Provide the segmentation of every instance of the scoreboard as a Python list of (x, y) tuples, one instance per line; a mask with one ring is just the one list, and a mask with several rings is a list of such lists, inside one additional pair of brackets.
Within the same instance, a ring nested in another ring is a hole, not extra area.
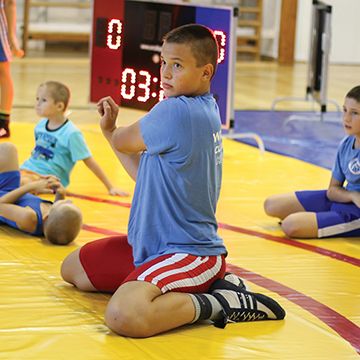
[(237, 18), (237, 10), (231, 7), (190, 5), (189, 3), (180, 3), (128, 0), (93, 0), (93, 18), (91, 44), (90, 102), (96, 102), (105, 96), (111, 96), (120, 106), (144, 110), (149, 110), (164, 97), (160, 79), (160, 55), (163, 36), (173, 29), (182, 25), (193, 23), (204, 25), (213, 30), (219, 46), (218, 68), (211, 85), (211, 92), (218, 102), (222, 124), (224, 128), (228, 128), (233, 115), (234, 71), (235, 65), (235, 26)]

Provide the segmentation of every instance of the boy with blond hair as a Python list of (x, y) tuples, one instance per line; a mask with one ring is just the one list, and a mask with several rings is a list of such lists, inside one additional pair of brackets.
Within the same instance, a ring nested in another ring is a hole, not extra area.
[(86, 143), (82, 133), (66, 116), (66, 112), (70, 99), (70, 92), (67, 86), (59, 82), (53, 81), (49, 81), (40, 85), (37, 90), (36, 109), (37, 115), (44, 117), (35, 127), (35, 148), (32, 150), (31, 157), (24, 162), (20, 167), (21, 171), (21, 184), (25, 184), (39, 179), (43, 176), (51, 174), (59, 178), (61, 183), (65, 188), (69, 185), (70, 179), (70, 174), (77, 161), (83, 160), (86, 166), (101, 180), (108, 190), (110, 195), (129, 196), (127, 192), (113, 186), (110, 180), (104, 171), (92, 155)]
[(221, 124), (218, 107), (214, 98), (210, 93), (210, 83), (216, 70), (218, 54), (217, 42), (212, 31), (202, 25), (190, 24), (173, 30), (165, 38), (161, 53), (161, 76), (163, 89), (167, 98), (159, 103), (141, 119), (128, 127), (116, 127), (118, 108), (111, 97), (101, 99), (98, 103), (103, 133), (123, 166), (136, 183), (129, 221), (127, 236), (103, 239), (89, 243), (70, 254), (62, 264), (62, 277), (84, 291), (109, 291), (114, 292), (105, 312), (105, 321), (109, 328), (120, 335), (134, 337), (148, 337), (199, 320), (211, 319), (219, 327), (223, 327), (229, 322), (275, 319), (283, 319), (286, 313), (275, 301), (263, 295), (246, 291), (244, 282), (239, 279), (239, 287), (224, 279), (227, 250), (217, 232), (218, 226), (215, 215), (216, 207), (220, 192), (222, 175), (222, 153)]
[[(65, 245), (74, 240), (80, 231), (82, 224), (82, 215), (80, 209), (73, 204), (71, 200), (65, 200), (65, 190), (59, 181), (55, 176), (50, 175), (24, 185), (20, 187), (20, 175), (17, 150), (15, 146), (11, 143), (0, 143), (0, 224), (6, 224), (18, 229), (31, 235), (39, 236), (44, 235), (53, 244)], [(40, 192), (46, 194), (56, 193), (55, 202), (44, 200), (39, 197), (32, 194), (34, 192)]]

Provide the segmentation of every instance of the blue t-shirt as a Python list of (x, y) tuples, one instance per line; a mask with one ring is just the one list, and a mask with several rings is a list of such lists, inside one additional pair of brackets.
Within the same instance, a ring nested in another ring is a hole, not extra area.
[(351, 135), (344, 138), (339, 145), (334, 166), (332, 170), (332, 177), (341, 182), (347, 182), (346, 189), (350, 191), (360, 191), (360, 148), (354, 150), (353, 146), (355, 141), (355, 136)]
[(215, 217), (216, 207), (221, 187), (223, 154), (221, 132), (221, 124), (218, 107), (212, 94), (190, 98), (182, 96), (176, 98), (168, 98), (159, 103), (146, 115), (140, 121), (141, 133), (147, 148), (141, 157), (130, 215), (128, 231), (128, 239), (133, 249), (135, 267), (164, 254), (185, 253), (200, 256), (227, 254), (222, 240), (217, 234), (218, 224)]
[(44, 175), (50, 174), (57, 176), (64, 187), (68, 187), (70, 174), (77, 161), (91, 157), (91, 153), (86, 143), (82, 133), (72, 122), (68, 120), (59, 128), (55, 130), (47, 130), (48, 119), (44, 118), (35, 127), (34, 131), (35, 135), (35, 148), (32, 150), (31, 157), (24, 162), (19, 169), (26, 169)]

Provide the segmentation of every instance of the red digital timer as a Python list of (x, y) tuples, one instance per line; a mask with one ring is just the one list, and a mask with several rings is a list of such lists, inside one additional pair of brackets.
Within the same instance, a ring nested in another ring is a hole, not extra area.
[(213, 80), (211, 91), (218, 100), (221, 116), (226, 118), (222, 123), (228, 123), (231, 109), (228, 93), (231, 87), (232, 79), (229, 75), (231, 64), (228, 54), (232, 55), (232, 49), (228, 44), (232, 34), (232, 20), (234, 16), (232, 8), (213, 8), (165, 3), (124, 0), (94, 0), (94, 9), (91, 57), (91, 74), (90, 101), (96, 102), (102, 97), (110, 95), (119, 105), (138, 109), (149, 110), (158, 102), (164, 99), (164, 92), (161, 86), (160, 75), (160, 55), (163, 36), (174, 28), (189, 23), (198, 23), (207, 26), (213, 30), (219, 46), (218, 70)]

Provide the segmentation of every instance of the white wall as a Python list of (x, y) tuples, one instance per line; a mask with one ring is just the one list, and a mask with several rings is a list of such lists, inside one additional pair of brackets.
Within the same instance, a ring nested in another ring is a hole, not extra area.
[(263, 0), (263, 10), (262, 29), (261, 50), (261, 54), (267, 56), (271, 57), (276, 58), (278, 57), (279, 35), (280, 26), (281, 6), (281, 0)]
[[(359, 44), (360, 32), (360, 0), (322, 0), (328, 5), (332, 5), (332, 37), (330, 57), (330, 63), (345, 64), (360, 64), (360, 48)], [(312, 9), (312, 0), (298, 0), (297, 24), (295, 48), (295, 61), (307, 61), (309, 56), (310, 33)]]

